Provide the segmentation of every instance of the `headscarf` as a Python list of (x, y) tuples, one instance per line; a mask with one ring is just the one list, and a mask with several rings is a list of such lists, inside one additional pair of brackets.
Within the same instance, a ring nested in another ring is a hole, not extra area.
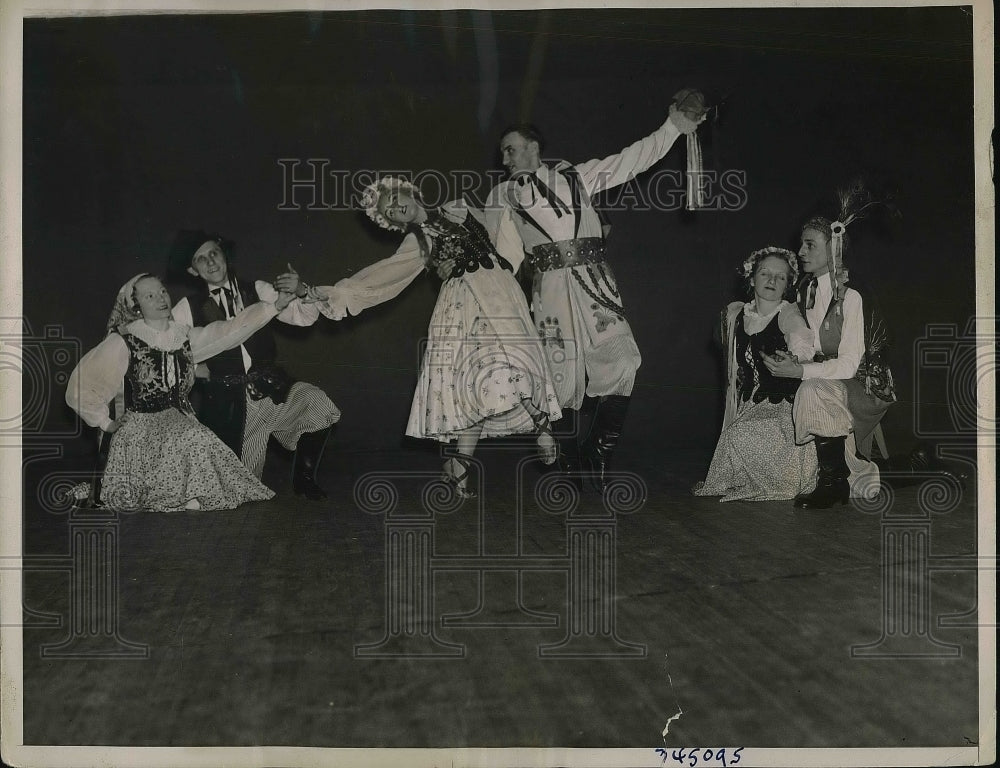
[(110, 316), (106, 325), (106, 335), (113, 333), (123, 334), (127, 325), (136, 320), (142, 318), (134, 293), (136, 283), (141, 279), (155, 276), (147, 272), (143, 272), (136, 275), (129, 280), (119, 290)]

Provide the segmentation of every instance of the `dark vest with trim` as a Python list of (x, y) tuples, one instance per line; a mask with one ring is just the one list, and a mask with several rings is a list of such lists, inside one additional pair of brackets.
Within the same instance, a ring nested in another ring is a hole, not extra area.
[[(241, 456), (246, 417), (247, 388), (238, 380), (225, 383), (223, 377), (243, 377), (246, 373), (241, 348), (237, 347), (222, 352), (206, 361), (212, 378), (207, 381), (199, 380), (199, 388), (202, 396), (197, 411), (198, 419), (218, 436), (237, 456)], [(194, 326), (202, 327), (212, 322), (226, 319), (224, 310), (215, 302), (206, 283), (202, 283), (200, 289), (188, 297)], [(251, 357), (253, 367), (274, 365), (277, 355), (277, 349), (273, 333), (266, 326), (253, 334), (244, 344)], [(248, 307), (260, 300), (254, 285), (237, 277), (234, 281), (240, 293), (243, 306)]]
[[(862, 300), (863, 330), (865, 350), (854, 378), (864, 385), (866, 393), (888, 403), (896, 402), (895, 386), (889, 363), (891, 342), (886, 323), (874, 294), (869, 288), (852, 277), (848, 287), (860, 294)], [(830, 302), (819, 332), (822, 354), (816, 354), (816, 362), (838, 357), (843, 325), (843, 299), (834, 298)], [(811, 276), (805, 275), (799, 283), (797, 301), (802, 316), (808, 325), (805, 302), (806, 288)]]
[(772, 356), (779, 350), (788, 352), (785, 337), (779, 326), (779, 319), (777, 313), (763, 330), (753, 335), (747, 334), (744, 327), (744, 310), (741, 309), (735, 321), (734, 336), (737, 371), (737, 385), (740, 401), (745, 401), (753, 397), (753, 402), (758, 403), (766, 399), (775, 404), (782, 400), (793, 401), (801, 379), (773, 376), (764, 364), (761, 355), (765, 354)]
[[(219, 306), (211, 295), (207, 284), (203, 283), (200, 289), (188, 297), (194, 326), (202, 327), (216, 321), (227, 319), (224, 310)], [(272, 331), (266, 326), (253, 334), (244, 344), (255, 366), (273, 364), (277, 356), (277, 348)], [(206, 362), (213, 377), (246, 374), (240, 346), (220, 353)], [(243, 306), (248, 307), (260, 300), (253, 283), (236, 278), (235, 282), (240, 293)]]
[(156, 348), (131, 333), (124, 333), (122, 337), (129, 351), (129, 362), (124, 381), (125, 406), (128, 411), (143, 413), (155, 413), (174, 408), (189, 416), (195, 415), (187, 396), (194, 382), (194, 363), (189, 341), (185, 340), (182, 346), (176, 350), (167, 351)]

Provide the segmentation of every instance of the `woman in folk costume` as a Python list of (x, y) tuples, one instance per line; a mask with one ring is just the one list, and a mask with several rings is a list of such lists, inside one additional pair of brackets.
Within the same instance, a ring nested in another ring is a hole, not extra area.
[[(243, 466), (238, 457), (208, 429), (196, 420), (188, 396), (194, 381), (194, 365), (220, 352), (238, 345), (271, 320), (293, 296), (276, 292), (238, 314), (235, 318), (196, 329), (173, 321), (169, 294), (159, 279), (144, 272), (130, 279), (120, 290), (107, 325), (107, 338), (83, 357), (69, 379), (66, 400), (87, 424), (112, 434), (100, 498), (105, 505), (132, 510), (171, 511), (186, 509), (220, 510), (234, 508), (247, 501), (270, 499), (274, 494)], [(109, 402), (124, 394), (124, 412), (117, 420), (110, 417)]]
[(522, 255), (518, 247), (492, 246), (481, 211), (457, 200), (436, 208), (424, 207), (415, 186), (400, 178), (384, 177), (364, 190), (365, 213), (380, 227), (406, 233), (402, 243), (394, 254), (329, 287), (310, 289), (324, 315), (337, 320), (394, 298), (421, 273), (449, 260), (455, 262), (449, 278), (444, 280), (430, 321), (427, 344), (406, 430), (408, 436), (435, 439), (442, 442), (457, 440), (457, 456), (444, 462), (444, 477), (463, 498), (475, 495), (467, 486), (472, 456), (480, 438), (538, 431), (539, 456), (546, 464), (556, 461), (558, 448), (548, 424), (562, 416), (550, 375), (522, 290), (512, 274)]
[(794, 294), (798, 271), (795, 253), (781, 248), (769, 247), (754, 252), (743, 262), (742, 271), (751, 296), (750, 301), (730, 303), (722, 313), (723, 345), (726, 353), (727, 385), (723, 428), (706, 479), (695, 486), (693, 493), (704, 496), (722, 496), (722, 501), (761, 501), (790, 499), (815, 487), (817, 462), (812, 444), (796, 445), (792, 415), (792, 404), (799, 381), (772, 376), (764, 364), (762, 355), (785, 354), (802, 361), (811, 360), (813, 353), (812, 334), (795, 305), (786, 300)]
[(814, 358), (804, 363), (778, 357), (764, 357), (768, 369), (774, 376), (801, 379), (792, 411), (797, 443), (815, 442), (819, 468), (815, 491), (797, 496), (794, 504), (799, 508), (825, 509), (854, 497), (872, 497), (881, 488), (878, 467), (870, 458), (874, 430), (896, 397), (892, 375), (887, 363), (888, 333), (872, 294), (851, 280), (843, 258), (847, 247), (846, 227), (876, 204), (860, 185), (840, 193), (842, 210), (838, 222), (817, 216), (804, 223), (799, 254), (805, 274), (798, 291), (799, 308), (813, 334)]

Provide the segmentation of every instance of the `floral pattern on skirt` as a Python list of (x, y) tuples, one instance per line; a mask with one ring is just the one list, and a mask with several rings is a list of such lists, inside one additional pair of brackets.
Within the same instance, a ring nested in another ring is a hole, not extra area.
[(722, 432), (705, 480), (693, 489), (694, 495), (723, 497), (720, 501), (764, 501), (793, 499), (797, 494), (810, 492), (816, 487), (817, 461), (814, 441), (801, 446), (795, 443), (791, 403), (783, 400), (776, 404), (765, 400), (756, 404), (749, 400), (742, 403), (734, 419)]
[(429, 324), (428, 338), (406, 431), (408, 436), (449, 441), (460, 432), (482, 422), (484, 438), (534, 431), (535, 426), (521, 402), (526, 399), (553, 421), (562, 417), (548, 365), (528, 310), (522, 290), (510, 272), (496, 268), (479, 270), (446, 281), (442, 287)]
[(240, 461), (238, 457), (208, 429), (195, 419), (172, 408), (153, 413), (128, 412), (122, 425), (112, 437), (107, 464), (102, 482), (101, 500), (106, 505), (128, 510), (173, 511), (184, 509), (195, 499), (202, 510), (232, 509), (245, 502), (270, 499), (275, 494), (260, 482)]

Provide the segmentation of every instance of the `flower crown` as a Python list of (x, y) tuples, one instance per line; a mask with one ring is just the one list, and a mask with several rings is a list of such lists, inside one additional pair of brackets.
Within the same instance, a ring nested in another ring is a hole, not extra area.
[(385, 176), (370, 184), (363, 190), (361, 202), (366, 214), (371, 220), (384, 229), (393, 230), (403, 232), (405, 228), (388, 220), (378, 209), (378, 202), (383, 192), (402, 189), (408, 191), (416, 196), (418, 189), (414, 184), (400, 177)]
[(793, 252), (783, 248), (772, 246), (757, 250), (750, 254), (744, 261), (742, 265), (742, 276), (748, 279), (752, 278), (754, 270), (757, 264), (765, 258), (773, 256), (781, 258), (787, 262), (789, 266), (790, 274), (789, 284), (795, 284), (798, 279), (798, 264), (797, 257)]

